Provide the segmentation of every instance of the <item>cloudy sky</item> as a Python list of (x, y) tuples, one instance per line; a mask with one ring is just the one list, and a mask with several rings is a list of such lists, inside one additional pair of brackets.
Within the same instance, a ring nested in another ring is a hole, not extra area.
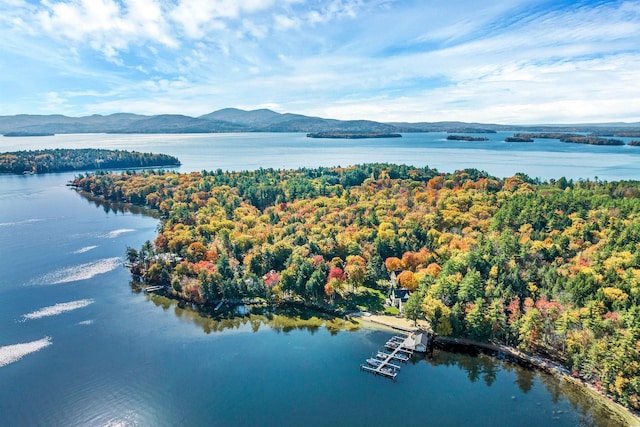
[(412, 0), (0, 0), (0, 115), (25, 113), (81, 115), (129, 112), (145, 114), (178, 113), (196, 116), (227, 107), (260, 108), (343, 119), (369, 119), (383, 121), (429, 121), (452, 120), (521, 124), (621, 121), (640, 121), (640, 1)]

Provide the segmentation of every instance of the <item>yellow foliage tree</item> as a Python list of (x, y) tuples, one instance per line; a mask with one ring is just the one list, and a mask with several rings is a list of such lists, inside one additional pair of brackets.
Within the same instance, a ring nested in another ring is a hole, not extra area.
[(453, 330), (450, 320), (451, 309), (444, 304), (441, 300), (428, 295), (424, 298), (422, 307), (426, 318), (431, 324), (434, 331), (439, 335), (447, 336), (451, 334)]
[(621, 290), (617, 288), (611, 287), (603, 287), (602, 290), (604, 294), (605, 298), (606, 298), (611, 302), (623, 302), (628, 298), (628, 294)]
[(366, 261), (360, 256), (357, 255), (347, 256), (347, 264), (345, 267), (345, 272), (348, 280), (351, 284), (354, 290), (363, 284), (366, 278)]

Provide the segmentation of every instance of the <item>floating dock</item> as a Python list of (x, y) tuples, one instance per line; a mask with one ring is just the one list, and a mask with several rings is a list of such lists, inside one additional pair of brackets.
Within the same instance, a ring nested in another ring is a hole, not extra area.
[(394, 339), (390, 340), (385, 344), (385, 348), (393, 352), (390, 354), (394, 354), (401, 353), (408, 355), (412, 355), (413, 354), (413, 350), (408, 347), (404, 347), (404, 342), (393, 341), (393, 340)]
[(391, 368), (384, 367), (380, 367), (374, 368), (367, 365), (360, 365), (360, 369), (364, 371), (372, 373), (376, 375), (381, 375), (391, 379), (395, 380), (397, 376), (397, 372)]
[(401, 366), (391, 362), (398, 360), (404, 362), (406, 362), (413, 353), (413, 350), (404, 346), (406, 337), (393, 336), (384, 346), (392, 351), (390, 353), (378, 351), (374, 360), (380, 361), (372, 364), (377, 366), (371, 366), (370, 359), (367, 360), (367, 364), (360, 365), (361, 370), (395, 380), (401, 367)]

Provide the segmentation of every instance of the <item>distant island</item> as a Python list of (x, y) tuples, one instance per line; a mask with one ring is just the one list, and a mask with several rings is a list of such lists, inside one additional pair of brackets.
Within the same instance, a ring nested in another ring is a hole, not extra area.
[(618, 131), (614, 132), (596, 132), (594, 135), (605, 137), (640, 137), (640, 131)]
[(580, 137), (583, 135), (570, 133), (552, 132), (543, 132), (539, 133), (516, 133), (512, 136), (515, 138), (534, 139), (555, 139), (562, 140), (563, 138)]
[(445, 138), (448, 140), (459, 141), (485, 141), (489, 140), (488, 138), (484, 137), (475, 137), (460, 135), (449, 135)]
[(360, 133), (342, 132), (317, 132), (315, 133), (307, 133), (306, 137), (313, 138), (318, 138), (341, 139), (355, 139), (378, 138), (398, 138), (403, 136), (398, 133), (369, 132)]
[(601, 138), (592, 136), (574, 136), (572, 137), (562, 138), (559, 140), (563, 142), (584, 144), (593, 145), (619, 146), (626, 144), (622, 140), (614, 139)]
[(533, 139), (528, 137), (520, 136), (515, 136), (511, 137), (507, 137), (503, 140), (506, 142), (533, 142)]
[(616, 139), (610, 139), (594, 136), (590, 136), (568, 133), (517, 133), (511, 138), (529, 139), (533, 140), (533, 138), (544, 139), (557, 139), (562, 142), (586, 144), (591, 145), (604, 145), (613, 146), (626, 145), (623, 141)]
[(55, 134), (54, 133), (46, 132), (31, 132), (19, 131), (15, 131), (13, 132), (8, 132), (3, 135), (3, 136), (8, 137), (33, 137), (50, 136), (54, 136)]
[(458, 128), (460, 129), (455, 129), (447, 130), (448, 133), (483, 133), (488, 134), (493, 133), (497, 133), (496, 131), (491, 129), (477, 128)]
[(640, 146), (640, 140), (633, 140), (628, 143), (629, 146)]
[(35, 174), (83, 170), (135, 168), (173, 166), (180, 166), (178, 158), (164, 154), (144, 153), (132, 151), (97, 149), (47, 149), (45, 150), (21, 151), (0, 153), (0, 173), (27, 174)]

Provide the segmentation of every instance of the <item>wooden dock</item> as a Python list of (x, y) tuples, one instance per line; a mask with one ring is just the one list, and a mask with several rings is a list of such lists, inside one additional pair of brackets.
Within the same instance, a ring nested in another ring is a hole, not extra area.
[(406, 362), (413, 353), (411, 349), (404, 347), (404, 341), (406, 338), (396, 336), (389, 339), (385, 345), (385, 346), (392, 351), (390, 353), (382, 352), (378, 352), (376, 356), (380, 363), (375, 366), (370, 366), (366, 364), (360, 365), (361, 370), (395, 380), (398, 372), (402, 366), (400, 366), (391, 362), (398, 360)]
[(388, 350), (392, 351), (392, 354), (396, 354), (399, 352), (401, 352), (408, 355), (413, 355), (413, 350), (410, 349), (405, 347), (404, 346), (403, 342), (399, 342), (391, 340), (389, 340), (385, 345), (385, 346)]

